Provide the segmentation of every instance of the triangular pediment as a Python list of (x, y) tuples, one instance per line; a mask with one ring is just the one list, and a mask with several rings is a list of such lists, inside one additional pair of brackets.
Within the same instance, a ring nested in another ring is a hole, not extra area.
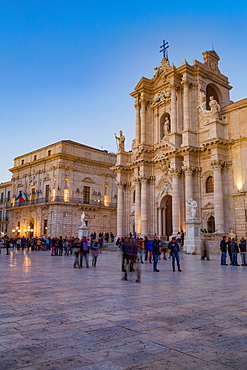
[(210, 202), (206, 203), (202, 208), (202, 210), (207, 210), (214, 209), (214, 205)]

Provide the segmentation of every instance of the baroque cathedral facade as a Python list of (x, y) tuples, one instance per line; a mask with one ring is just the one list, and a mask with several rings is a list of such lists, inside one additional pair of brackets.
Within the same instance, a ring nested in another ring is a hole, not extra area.
[[(153, 237), (155, 234), (164, 239), (168, 239), (182, 230), (186, 232), (191, 221), (196, 222), (200, 233), (203, 229), (213, 240), (231, 232), (239, 236), (246, 236), (247, 185), (246, 181), (247, 169), (246, 155), (247, 151), (247, 99), (233, 103), (230, 99), (231, 88), (227, 77), (221, 73), (218, 63), (220, 58), (213, 49), (203, 53), (203, 62), (195, 60), (191, 66), (185, 59), (180, 67), (170, 66), (167, 59), (163, 58), (160, 67), (155, 68), (155, 75), (150, 79), (142, 77), (131, 94), (135, 101), (136, 116), (135, 135), (130, 153), (119, 149), (117, 156), (117, 163), (114, 169), (117, 175), (118, 194), (117, 231), (118, 236), (127, 235), (134, 232), (141, 236)], [(191, 200), (196, 206), (192, 209)]]

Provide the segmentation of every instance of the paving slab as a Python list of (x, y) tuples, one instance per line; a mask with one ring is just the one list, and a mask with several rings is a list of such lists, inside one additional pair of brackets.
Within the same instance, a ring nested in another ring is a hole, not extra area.
[(38, 369), (128, 370), (191, 369), (210, 370), (247, 369), (247, 322), (246, 267), (220, 266), (220, 256), (212, 255), (210, 261), (201, 261), (199, 256), (181, 254), (181, 273), (172, 271), (171, 260), (160, 260), (158, 264), (159, 273), (152, 271), (152, 264), (145, 262), (142, 266), (141, 284), (135, 283), (136, 277), (135, 272), (129, 274), (128, 281), (122, 281), (121, 262), (121, 252), (104, 251), (99, 255), (97, 267), (73, 269), (74, 256), (51, 256), (49, 251), (11, 251), (10, 255), (0, 254), (0, 272), (1, 276), (0, 291), (0, 369)]

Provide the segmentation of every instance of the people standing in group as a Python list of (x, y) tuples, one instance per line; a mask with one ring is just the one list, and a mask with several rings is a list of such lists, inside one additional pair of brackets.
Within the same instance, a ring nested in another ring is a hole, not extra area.
[(227, 249), (228, 243), (227, 245), (227, 240), (226, 236), (223, 236), (223, 237), (220, 243), (221, 257), (221, 265), (229, 265), (226, 262), (227, 253)]
[(161, 253), (160, 251), (161, 243), (161, 242), (157, 236), (155, 236), (153, 241), (152, 243), (152, 247), (153, 263), (153, 271), (158, 272), (160, 271), (157, 268), (158, 260)]
[(241, 259), (241, 262), (242, 266), (246, 266), (247, 265), (246, 262), (246, 240), (243, 236), (240, 240), (239, 247)]
[(182, 272), (181, 268), (180, 267), (179, 248), (179, 245), (175, 237), (172, 237), (171, 241), (169, 242), (168, 247), (171, 251), (172, 259), (172, 267), (174, 272), (175, 270), (175, 261), (176, 259), (178, 271), (181, 272)]
[(127, 236), (121, 244), (122, 252), (123, 253), (122, 260), (122, 270), (124, 273), (124, 277), (123, 275), (122, 280), (128, 280), (128, 272), (134, 272), (137, 274), (135, 282), (140, 284), (141, 280), (140, 258), (138, 252), (138, 251), (140, 247), (138, 242), (136, 238), (127, 238)]
[(239, 266), (238, 262), (237, 261), (237, 257), (238, 251), (239, 253), (237, 242), (236, 244), (235, 238), (232, 238), (232, 240), (230, 244), (231, 253), (232, 257), (232, 265), (235, 266)]

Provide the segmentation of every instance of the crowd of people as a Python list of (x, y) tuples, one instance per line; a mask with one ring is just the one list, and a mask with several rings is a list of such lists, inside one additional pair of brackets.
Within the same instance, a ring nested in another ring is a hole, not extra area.
[(239, 261), (239, 253), (240, 255), (241, 261), (241, 265), (243, 266), (247, 266), (246, 257), (246, 240), (243, 236), (240, 240), (239, 244), (237, 243), (235, 238), (232, 238), (224, 236), (223, 237), (220, 244), (221, 256), (221, 265), (228, 265), (227, 260), (227, 255), (228, 253), (230, 265), (235, 266), (240, 266)]
[(171, 242), (167, 242), (161, 241), (156, 235), (151, 241), (147, 237), (143, 238), (139, 238), (131, 234), (129, 237), (119, 238), (116, 243), (122, 251), (122, 270), (124, 274), (121, 280), (128, 280), (128, 272), (136, 271), (137, 274), (136, 279), (137, 283), (141, 282), (141, 271), (140, 264), (146, 262), (153, 263), (153, 272), (159, 272), (158, 266), (158, 262), (163, 254), (163, 259), (167, 259), (167, 253), (168, 257), (172, 259), (172, 270), (175, 271), (175, 262), (176, 262), (178, 271), (182, 272), (180, 265), (179, 251), (182, 245), (182, 240), (180, 234), (176, 237), (172, 237)]
[[(51, 250), (51, 256), (68, 256), (74, 254), (75, 258), (73, 268), (89, 267), (89, 258), (90, 252), (92, 257), (92, 266), (96, 267), (98, 257), (101, 252), (104, 243), (113, 243), (115, 238), (112, 233), (99, 233), (98, 236), (95, 232), (90, 234), (89, 238), (83, 237), (82, 239), (76, 238), (59, 237), (47, 238), (39, 238), (35, 237), (31, 238), (20, 237), (16, 238), (9, 238), (8, 236), (0, 237), (0, 253), (4, 247), (8, 256), (9, 249), (13, 248), (17, 250), (30, 250), (34, 251)], [(137, 271), (136, 283), (141, 281), (141, 271), (140, 264), (148, 262), (152, 264), (154, 272), (159, 272), (158, 263), (161, 258), (165, 259), (171, 259), (172, 263), (172, 270), (175, 271), (177, 265), (177, 270), (181, 272), (179, 252), (183, 247), (183, 231), (174, 237), (168, 242), (161, 240), (156, 236), (152, 239), (138, 237), (131, 234), (127, 237), (117, 239), (116, 244), (122, 251), (122, 270), (124, 274), (122, 280), (128, 280), (128, 272)], [(239, 255), (240, 257), (242, 266), (247, 266), (246, 255), (246, 240), (243, 236), (238, 243), (232, 238), (224, 236), (220, 244), (221, 256), (221, 265), (228, 265), (227, 260), (227, 254), (229, 257), (229, 264), (233, 266), (240, 266)], [(205, 240), (202, 241), (202, 255), (201, 259), (205, 259), (209, 260), (209, 249)]]

